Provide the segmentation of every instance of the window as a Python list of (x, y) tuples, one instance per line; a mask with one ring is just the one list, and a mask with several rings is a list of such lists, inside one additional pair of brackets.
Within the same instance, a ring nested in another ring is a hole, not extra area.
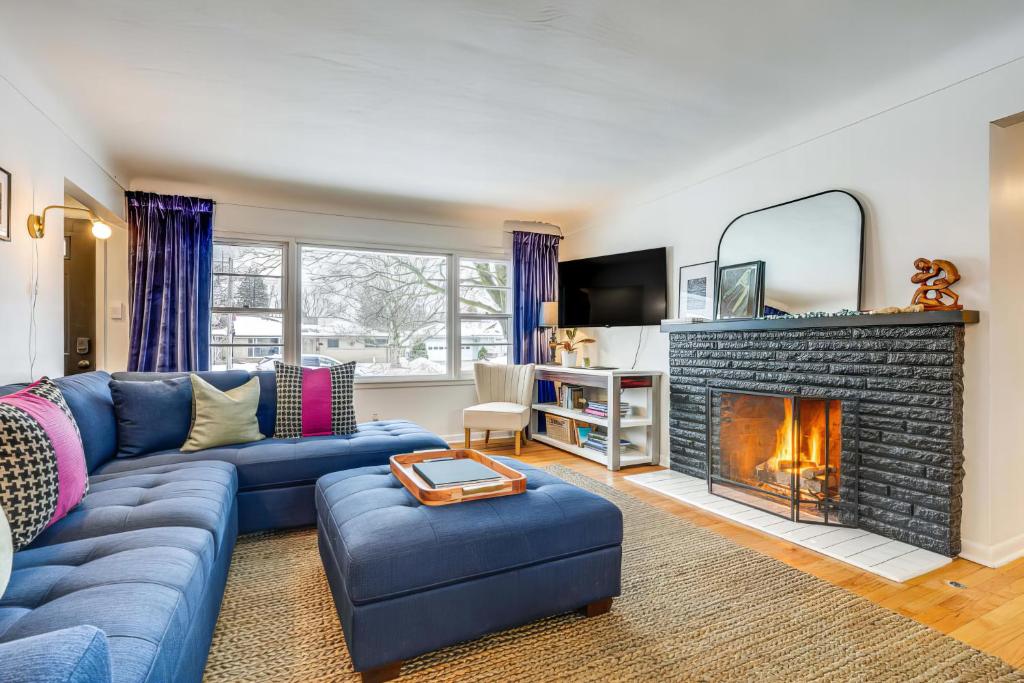
[(482, 361), (508, 363), (511, 350), (509, 332), (511, 324), (511, 293), (508, 261), (459, 258), (458, 324), (460, 356), (460, 368), (462, 372), (472, 371), (473, 362)]
[(216, 370), (236, 368), (252, 369), (263, 368), (283, 355), (284, 327), (284, 311), (282, 301), (284, 262), (284, 247), (279, 245), (216, 242), (213, 249), (212, 300), (210, 366)]
[[(216, 241), (214, 246), (211, 368), (273, 369), (273, 360), (296, 361), (307, 367), (325, 367), (355, 360), (357, 379), (451, 379), (467, 376), (476, 360), (507, 363), (510, 355), (511, 300), (510, 264), (505, 260), (438, 254), (359, 249), (316, 245), (289, 246), (285, 244)], [(299, 274), (288, 284), (289, 271)]]
[(330, 247), (303, 246), (301, 252), (301, 299), (303, 323), (301, 333), (303, 350), (313, 350), (310, 341), (329, 336), (355, 340), (332, 355), (340, 362), (356, 361), (356, 377), (415, 377), (448, 375), (448, 280), (449, 256), (354, 250)]

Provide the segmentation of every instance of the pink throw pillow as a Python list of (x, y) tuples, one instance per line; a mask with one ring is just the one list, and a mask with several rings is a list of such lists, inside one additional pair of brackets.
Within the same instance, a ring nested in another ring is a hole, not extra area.
[(46, 524), (46, 528), (64, 517), (81, 502), (88, 490), (88, 470), (79, 429), (69, 408), (59, 389), (53, 381), (45, 377), (26, 388), (8, 396), (0, 397), (0, 402), (19, 408), (36, 421), (46, 434), (56, 458), (58, 485), (57, 507)]
[(357, 430), (353, 401), (354, 372), (356, 363), (352, 361), (324, 368), (306, 368), (275, 361), (277, 394), (275, 432), (275, 438), (297, 438), (301, 437), (351, 434)]

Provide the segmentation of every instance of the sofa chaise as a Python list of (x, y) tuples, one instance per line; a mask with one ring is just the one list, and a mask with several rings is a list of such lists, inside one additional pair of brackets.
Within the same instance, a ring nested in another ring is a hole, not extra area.
[[(188, 453), (173, 450), (119, 458), (117, 425), (107, 372), (93, 372), (56, 380), (80, 427), (90, 475), (90, 489), (82, 503), (15, 555), (10, 582), (0, 601), (0, 681), (134, 682), (201, 681), (237, 534), (246, 532), (315, 524), (314, 486), (317, 479), (328, 472), (387, 463), (391, 454), (447, 446), (443, 439), (405, 420), (362, 423), (352, 435), (289, 439), (273, 439), (276, 391), (273, 373), (260, 372), (261, 394), (258, 418), (265, 441)], [(198, 373), (223, 391), (239, 386), (253, 377), (245, 370)], [(169, 378), (176, 375), (118, 373), (117, 379), (140, 381)], [(154, 425), (162, 418), (163, 410), (151, 405)], [(11, 393), (20, 386), (0, 387), (0, 395)]]

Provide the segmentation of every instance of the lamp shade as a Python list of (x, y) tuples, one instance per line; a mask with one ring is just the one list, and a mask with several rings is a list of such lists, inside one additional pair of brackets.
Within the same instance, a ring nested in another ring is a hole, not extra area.
[(557, 327), (558, 323), (558, 304), (557, 300), (552, 302), (542, 302), (541, 311), (541, 327)]

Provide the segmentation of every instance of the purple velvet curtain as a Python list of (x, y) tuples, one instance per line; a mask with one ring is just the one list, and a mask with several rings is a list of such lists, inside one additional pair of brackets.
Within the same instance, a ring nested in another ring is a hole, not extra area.
[[(549, 331), (539, 328), (542, 302), (557, 300), (558, 250), (560, 238), (555, 235), (530, 232), (514, 231), (513, 236), (514, 303), (513, 314), (513, 355), (517, 363), (542, 363), (550, 361), (551, 353), (547, 340)], [(549, 382), (541, 382), (538, 389), (540, 402), (551, 402), (555, 400), (553, 384)]]
[(209, 368), (209, 351), (214, 205), (213, 200), (133, 191), (125, 193), (129, 231), (129, 263), (131, 291), (129, 371), (201, 371)]

